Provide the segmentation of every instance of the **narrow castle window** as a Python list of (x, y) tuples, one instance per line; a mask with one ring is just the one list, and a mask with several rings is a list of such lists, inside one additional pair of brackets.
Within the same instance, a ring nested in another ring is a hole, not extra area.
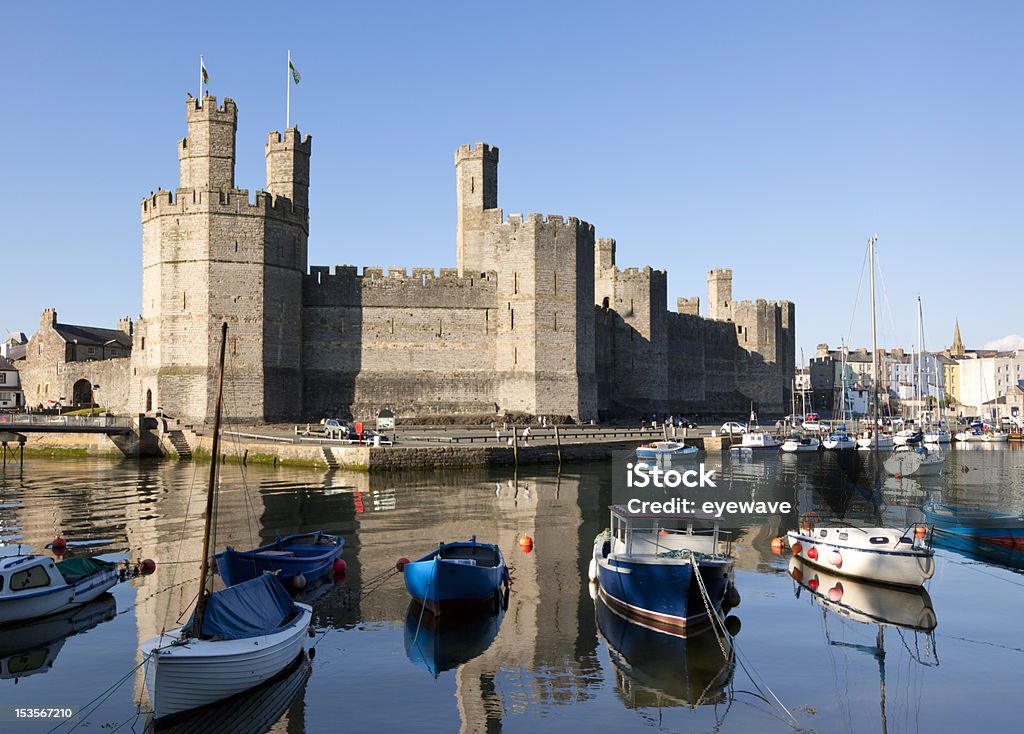
[(554, 286), (554, 293), (557, 294), (558, 292), (558, 275), (556, 271), (554, 274), (553, 272)]
[(471, 176), (470, 187), (470, 193), (474, 193), (475, 191), (475, 178)]
[(558, 330), (558, 317), (556, 312), (553, 317), (553, 325), (554, 327), (553, 329), (556, 333)]
[(438, 319), (436, 336), (439, 338), (443, 337), (442, 336), (442, 320)]
[(187, 293), (183, 292), (182, 297), (182, 309), (186, 311), (187, 305), (186, 294)]
[(237, 337), (233, 337), (232, 344), (232, 355), (237, 355), (238, 345), (238, 337), (236, 336)]
[(515, 325), (514, 320), (514, 309), (510, 309), (510, 330), (514, 330)]
[(514, 286), (513, 290), (514, 294), (518, 294), (518, 272), (514, 272)]
[(518, 352), (517, 347), (514, 347), (513, 352), (513, 365), (517, 365), (518, 361)]

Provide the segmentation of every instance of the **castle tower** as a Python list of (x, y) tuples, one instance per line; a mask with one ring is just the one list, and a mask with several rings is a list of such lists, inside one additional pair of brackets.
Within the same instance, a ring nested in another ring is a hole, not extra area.
[(304, 209), (308, 207), (309, 174), (310, 168), (311, 140), (308, 135), (303, 141), (297, 127), (291, 127), (282, 135), (276, 131), (269, 134), (266, 149), (267, 189), (272, 194), (286, 198), (296, 206), (300, 206)]
[(189, 96), (186, 107), (188, 136), (179, 141), (178, 148), (181, 188), (215, 191), (234, 188), (235, 138), (237, 123), (237, 110), (233, 101), (225, 97), (222, 107), (218, 108), (214, 97), (206, 96), (203, 106), (199, 106), (199, 101)]
[(487, 224), (501, 221), (501, 212), (497, 209), (498, 163), (498, 148), (478, 142), (475, 146), (463, 145), (455, 152), (457, 207), (457, 229), (456, 233), (457, 267), (459, 275), (496, 270), (494, 246), (486, 236)]
[(159, 191), (142, 201), (143, 245), (143, 307), (132, 356), (134, 400), (140, 405), (161, 406), (167, 414), (194, 424), (213, 419), (220, 323), (228, 322), (228, 360), (232, 389), (231, 420), (259, 422), (290, 417), (301, 410), (302, 282), (307, 256), (310, 137), (301, 140), (297, 129), (271, 134), (266, 150), (269, 193), (257, 192), (251, 204), (248, 190), (234, 188), (236, 105), (226, 97), (218, 108), (216, 97), (205, 97), (201, 108), (191, 96), (186, 105), (188, 136), (179, 142), (180, 186), (175, 192)]
[(717, 320), (732, 320), (732, 272), (730, 268), (709, 270), (707, 274), (708, 286), (709, 318)]

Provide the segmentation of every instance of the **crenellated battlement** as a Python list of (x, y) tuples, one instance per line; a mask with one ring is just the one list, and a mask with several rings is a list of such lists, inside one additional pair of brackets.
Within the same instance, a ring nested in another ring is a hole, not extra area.
[(310, 135), (301, 136), (297, 126), (293, 126), (285, 131), (283, 135), (278, 131), (271, 131), (268, 133), (267, 150), (269, 152), (295, 150), (311, 156), (311, 145), (312, 139)]
[(581, 230), (592, 235), (595, 230), (594, 225), (573, 216), (566, 216), (555, 214), (529, 213), (525, 215), (521, 213), (510, 213), (506, 217), (496, 224), (515, 227), (526, 225), (546, 225), (552, 227), (570, 227), (576, 230)]
[(262, 191), (258, 191), (251, 195), (248, 189), (234, 189), (226, 191), (205, 191), (188, 188), (180, 188), (175, 192), (160, 190), (143, 199), (140, 206), (143, 223), (160, 216), (207, 213), (246, 216), (260, 216), (293, 224), (307, 225), (307, 212), (305, 208), (294, 204), (289, 199)]
[(194, 97), (187, 93), (186, 106), (187, 122), (210, 120), (235, 123), (237, 119), (237, 106), (232, 98), (224, 97), (220, 106), (217, 105), (217, 97), (208, 94), (203, 97), (200, 105), (200, 99)]
[(435, 285), (444, 286), (455, 285), (474, 287), (483, 282), (496, 282), (497, 274), (493, 272), (460, 276), (455, 268), (436, 268), (414, 267), (410, 275), (408, 268), (397, 266), (386, 268), (375, 266), (364, 266), (361, 273), (358, 267), (353, 265), (334, 265), (333, 269), (329, 266), (311, 266), (305, 278), (315, 286), (329, 286), (334, 281), (361, 281), (364, 287), (379, 285), (390, 287), (397, 283), (421, 288)]
[(458, 165), (462, 160), (471, 159), (486, 159), (492, 162), (497, 163), (499, 159), (499, 150), (497, 146), (493, 146), (482, 142), (478, 142), (473, 145), (465, 144), (460, 145), (456, 151), (454, 156), (455, 164)]

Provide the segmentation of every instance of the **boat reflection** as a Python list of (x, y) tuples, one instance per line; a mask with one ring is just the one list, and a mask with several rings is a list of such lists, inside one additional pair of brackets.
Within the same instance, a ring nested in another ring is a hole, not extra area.
[(276, 724), (300, 696), (310, 675), (312, 668), (304, 650), (295, 660), (273, 679), (262, 685), (195, 711), (157, 723), (150, 720), (146, 728), (146, 733), (157, 732), (164, 734), (265, 734)]
[(405, 650), (410, 661), (430, 673), (436, 678), (442, 672), (453, 669), (481, 655), (490, 647), (498, 633), (504, 616), (505, 605), (499, 604), (496, 612), (490, 609), (470, 608), (463, 610), (448, 610), (442, 615), (436, 615), (414, 600), (409, 603), (405, 625)]
[(796, 583), (796, 595), (800, 595), (801, 590), (810, 591), (816, 603), (827, 610), (857, 622), (887, 625), (918, 631), (931, 632), (938, 624), (929, 594), (923, 587), (913, 590), (883, 586), (845, 576), (832, 574), (821, 568), (807, 564), (796, 558), (791, 558), (789, 564), (789, 574)]
[(116, 616), (116, 602), (111, 594), (105, 593), (88, 604), (60, 613), (0, 629), (0, 679), (16, 679), (30, 675), (47, 672), (52, 668), (65, 640), (69, 637), (86, 631)]
[[(631, 709), (698, 706), (724, 703), (732, 699), (731, 685), (735, 666), (733, 650), (728, 635), (717, 636), (709, 624), (688, 631), (685, 636), (658, 631), (627, 619), (613, 610), (600, 597), (595, 600), (599, 632), (608, 649), (614, 667), (616, 691), (626, 707)], [(730, 617), (726, 624), (738, 632), (738, 618)]]

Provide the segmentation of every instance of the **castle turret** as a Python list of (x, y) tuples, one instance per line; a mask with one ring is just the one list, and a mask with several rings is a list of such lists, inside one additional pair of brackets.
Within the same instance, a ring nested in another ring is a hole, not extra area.
[(717, 320), (732, 320), (732, 270), (729, 268), (709, 270), (707, 274), (708, 286), (709, 318)]
[(460, 276), (465, 272), (482, 272), (496, 269), (494, 246), (486, 237), (486, 223), (501, 220), (501, 212), (497, 209), (498, 163), (498, 148), (484, 143), (478, 143), (474, 146), (462, 145), (455, 153), (457, 200), (457, 266)]
[(275, 131), (269, 134), (266, 149), (267, 189), (272, 194), (286, 198), (296, 206), (308, 208), (309, 175), (310, 169), (311, 139), (309, 135), (302, 138), (297, 127), (291, 127), (282, 135)]
[(235, 137), (237, 122), (237, 111), (234, 101), (225, 97), (221, 106), (217, 107), (215, 97), (206, 96), (201, 107), (198, 100), (188, 95), (186, 106), (188, 133), (187, 137), (179, 141), (178, 148), (180, 171), (180, 187), (209, 191), (234, 189)]

